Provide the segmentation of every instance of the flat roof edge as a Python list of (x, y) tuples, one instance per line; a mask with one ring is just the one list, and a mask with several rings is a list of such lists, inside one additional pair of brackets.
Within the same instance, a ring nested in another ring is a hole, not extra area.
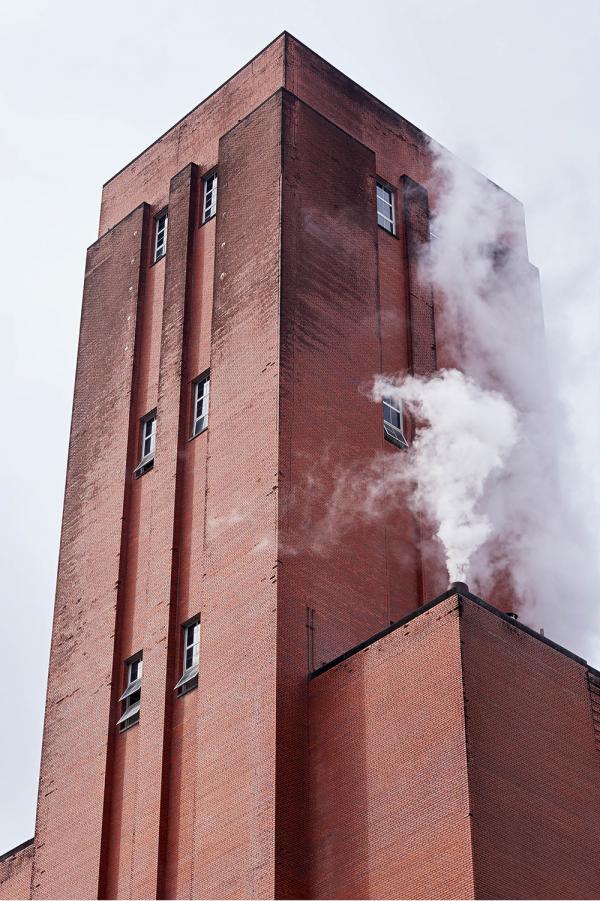
[(183, 121), (205, 103), (266, 51), (280, 39), (286, 37), (289, 33), (284, 30), (263, 47), (252, 57), (242, 65), (209, 94), (182, 116), (139, 153), (132, 158), (114, 174), (103, 183), (102, 187), (103, 189), (139, 159), (150, 149), (164, 138), (172, 131), (178, 127)]
[(25, 841), (6, 852), (0, 855), (0, 863), (14, 856), (29, 846), (33, 844), (35, 837), (34, 835), (33, 837)]
[(453, 596), (457, 597), (460, 605), (460, 600), (467, 600), (482, 608), (516, 628), (571, 659), (583, 666), (590, 672), (599, 677), (600, 672), (588, 664), (586, 660), (524, 624), (475, 595), (471, 593), (450, 588), (445, 592), (426, 604), (418, 608), (405, 616), (332, 660), (324, 664), (309, 674), (309, 680), (313, 679), (336, 666), (405, 625), (417, 617), (433, 609), (442, 602)]

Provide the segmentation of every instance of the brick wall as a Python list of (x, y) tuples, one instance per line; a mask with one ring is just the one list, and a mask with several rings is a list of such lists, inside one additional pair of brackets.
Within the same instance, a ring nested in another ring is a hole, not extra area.
[(13, 899), (25, 899), (30, 897), (31, 880), (34, 850), (33, 840), (23, 846), (19, 846), (16, 850), (0, 857), (0, 896), (7, 901), (13, 901)]
[(311, 897), (423, 898), (452, 897), (501, 898), (595, 898), (600, 891), (600, 867), (596, 851), (600, 814), (600, 743), (592, 706), (600, 679), (579, 659), (541, 639), (475, 598), (444, 597), (401, 626), (311, 680), (309, 694)]
[(317, 898), (473, 898), (473, 884), (458, 604), (454, 595), (310, 682), (309, 700), (311, 871), (311, 895)]
[(169, 180), (191, 162), (195, 162), (203, 173), (217, 162), (219, 139), (241, 119), (262, 103), (283, 85), (284, 73), (284, 36), (280, 35), (211, 95), (186, 115), (104, 185), (99, 227), (99, 235), (110, 228), (143, 198), (154, 207), (168, 194)]
[[(426, 206), (432, 201), (427, 137), (288, 35), (283, 35), (104, 186), (99, 239), (88, 255), (41, 775), (33, 891), (35, 897), (294, 897), (306, 894), (309, 851), (307, 672), (406, 614), (445, 586), (445, 573), (418, 549), (426, 532), (402, 504), (365, 518), (348, 504), (341, 532), (322, 523), (339, 472), (361, 479), (366, 466), (381, 475), (400, 452), (383, 440), (382, 409), (365, 396), (374, 373), (435, 367), (430, 297), (414, 263), (426, 235)], [(202, 613), (200, 689), (178, 699), (173, 692), (181, 664), (182, 622)], [(140, 725), (122, 734), (116, 729), (126, 659), (141, 649), (145, 657)], [(210, 429), (190, 442), (191, 381), (211, 366)], [(131, 477), (139, 457), (140, 418), (158, 406), (155, 468), (138, 480)], [(375, 179), (377, 174), (397, 188), (397, 237), (376, 228)], [(216, 219), (200, 224), (201, 177), (219, 164), (219, 204)], [(169, 232), (167, 257), (152, 265), (153, 216), (169, 204)], [(377, 865), (375, 883), (385, 888), (392, 876)]]
[(205, 541), (202, 596), (202, 631), (197, 758), (194, 780), (193, 875), (190, 897), (272, 897), (274, 888), (274, 833), (277, 576), (275, 533), (277, 519), (280, 176), (281, 166), (281, 96), (277, 93), (222, 138), (219, 149), (219, 206), (217, 215), (211, 350), (211, 407), (207, 457)]
[(600, 857), (597, 852), (600, 829), (600, 752), (595, 744), (586, 665), (548, 646), (491, 613), (472, 604), (465, 604), (461, 626), (464, 675), (476, 897), (481, 898), (597, 898), (600, 894)]
[(142, 205), (91, 247), (88, 252), (65, 498), (42, 755), (32, 890), (32, 897), (91, 898), (97, 896), (104, 795), (117, 595), (121, 570), (122, 528), (128, 472), (130, 410), (137, 310), (143, 272), (146, 210)]

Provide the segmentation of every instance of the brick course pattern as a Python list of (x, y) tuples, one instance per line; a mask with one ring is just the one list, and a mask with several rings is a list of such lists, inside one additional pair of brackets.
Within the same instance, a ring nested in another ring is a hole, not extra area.
[(310, 898), (596, 898), (600, 893), (600, 865), (596, 851), (600, 814), (600, 754), (596, 746), (588, 674), (597, 677), (586, 665), (473, 598), (451, 595), (311, 680), (309, 701), (311, 865)]
[[(419, 609), (448, 583), (427, 525), (415, 518), (401, 498), (365, 519), (348, 500), (366, 470), (381, 477), (402, 452), (384, 440), (381, 406), (368, 400), (368, 388), (375, 374), (411, 371), (425, 376), (456, 356), (439, 329), (438, 302), (417, 266), (436, 199), (431, 176), (430, 138), (285, 33), (103, 186), (99, 239), (88, 251), (34, 844), (0, 861), (0, 898), (18, 890), (34, 898), (251, 898), (365, 895), (434, 891), (448, 897), (532, 885), (533, 862), (511, 881), (497, 882), (495, 850), (473, 837), (468, 802), (502, 839), (510, 820), (490, 811), (486, 740), (499, 728), (472, 678), (474, 730), (465, 734), (462, 694), (472, 671), (461, 663), (460, 648), (466, 641), (457, 603), (449, 600), (354, 659), (381, 663), (367, 679), (342, 685), (346, 664), (308, 683), (309, 673)], [(118, 729), (127, 658), (144, 652), (140, 723), (121, 733)], [(201, 615), (199, 688), (179, 698), (173, 689), (182, 671), (183, 625)], [(209, 429), (192, 438), (192, 380), (211, 369)], [(397, 234), (391, 235), (376, 225), (375, 184), (378, 176), (395, 188)], [(133, 476), (140, 458), (141, 418), (157, 409), (155, 466), (139, 478)], [(202, 223), (203, 178), (218, 167), (217, 215)], [(168, 206), (167, 256), (153, 262), (155, 216)], [(595, 885), (590, 861), (569, 885)], [(346, 499), (332, 508), (340, 475), (348, 481)], [(583, 707), (573, 709), (573, 729), (583, 728)], [(411, 776), (401, 786), (394, 782), (397, 766)], [(493, 594), (498, 606), (510, 610), (513, 599)], [(580, 813), (579, 826), (592, 829), (593, 816)], [(432, 766), (441, 774), (439, 785), (425, 779)], [(468, 769), (472, 742), (480, 768)], [(401, 811), (398, 828), (389, 822), (389, 810)], [(344, 795), (326, 796), (341, 779)], [(516, 240), (525, 256), (524, 225)]]
[(30, 897), (32, 868), (34, 851), (33, 839), (9, 854), (0, 858), (0, 896), (7, 901), (13, 901), (13, 899), (22, 899)]

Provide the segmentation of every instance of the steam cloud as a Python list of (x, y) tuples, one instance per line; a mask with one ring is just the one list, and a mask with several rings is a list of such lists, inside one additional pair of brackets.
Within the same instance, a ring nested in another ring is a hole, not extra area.
[[(574, 471), (573, 456), (578, 446), (574, 434), (569, 432), (570, 418), (546, 360), (537, 273), (526, 258), (523, 214), (519, 203), (460, 162), (434, 151), (437, 201), (433, 229), (435, 235), (422, 262), (422, 276), (429, 279), (436, 296), (438, 347), (453, 345), (467, 381), (448, 373), (425, 384), (408, 380), (398, 386), (399, 396), (430, 423), (418, 436), (411, 466), (417, 476), (413, 502), (436, 521), (446, 552), (451, 576), (468, 572), (470, 581), (483, 595), (499, 575), (510, 580), (525, 620), (535, 626), (543, 625), (552, 638), (585, 655), (598, 656), (598, 597), (600, 581), (596, 520), (590, 512), (594, 492), (585, 490), (587, 470)], [(469, 449), (471, 467), (464, 466), (459, 447), (466, 435), (452, 443), (453, 417), (456, 430), (466, 432), (472, 443)], [(451, 490), (462, 506), (463, 520), (454, 541), (451, 534), (457, 527), (455, 506), (447, 501)], [(436, 400), (453, 387), (458, 391), (449, 411)], [(509, 404), (493, 392), (500, 389), (518, 411), (518, 430)], [(447, 498), (435, 500), (434, 484)], [(376, 397), (386, 389), (378, 381)]]
[[(421, 261), (421, 275), (434, 290), (439, 371), (429, 379), (378, 376), (368, 389), (376, 402), (389, 395), (401, 401), (414, 417), (417, 431), (409, 449), (345, 467), (324, 452), (319, 466), (332, 480), (325, 485), (318, 475), (310, 478), (293, 501), (303, 509), (304, 531), (299, 547), (286, 547), (287, 553), (325, 553), (360, 521), (374, 522), (409, 503), (421, 519), (432, 525), (445, 551), (449, 577), (468, 581), (470, 588), (493, 604), (495, 586), (511, 588), (522, 620), (596, 665), (600, 664), (600, 581), (598, 441), (600, 434), (600, 377), (595, 382), (591, 357), (598, 357), (598, 299), (566, 272), (562, 274), (562, 308), (571, 312), (560, 333), (560, 358), (548, 366), (538, 274), (527, 258), (523, 209), (518, 202), (467, 166), (433, 147), (433, 236)], [(589, 382), (579, 391), (585, 372)], [(581, 415), (586, 402), (590, 415)]]
[(450, 580), (466, 580), (472, 555), (481, 547), (492, 532), (492, 524), (480, 505), (490, 487), (500, 476), (506, 461), (518, 438), (517, 414), (511, 404), (497, 392), (484, 390), (457, 370), (445, 370), (428, 380), (409, 377), (394, 383), (384, 378), (378, 378), (373, 389), (374, 400), (389, 398), (412, 413), (419, 424), (409, 452), (397, 458), (395, 468), (399, 482), (415, 486), (408, 497), (412, 507), (437, 526), (436, 533), (444, 548)]

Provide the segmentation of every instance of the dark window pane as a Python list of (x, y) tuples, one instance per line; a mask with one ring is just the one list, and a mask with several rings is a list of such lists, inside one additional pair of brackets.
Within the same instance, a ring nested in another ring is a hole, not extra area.
[(383, 402), (384, 417), (384, 421), (389, 423), (394, 426), (398, 428), (402, 427), (401, 417), (401, 413), (395, 408), (391, 406), (388, 402)]
[(130, 695), (126, 700), (127, 706), (130, 707), (140, 702), (141, 698), (141, 690), (138, 690)]

